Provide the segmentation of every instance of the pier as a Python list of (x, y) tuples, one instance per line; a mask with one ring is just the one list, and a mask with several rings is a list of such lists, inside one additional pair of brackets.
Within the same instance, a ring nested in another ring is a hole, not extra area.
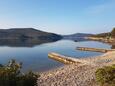
[(75, 58), (62, 55), (61, 55), (57, 53), (51, 52), (53, 53), (49, 53), (48, 56), (50, 58), (65, 64), (76, 64), (74, 63), (82, 64), (80, 63), (85, 64), (90, 63), (85, 60)]
[(106, 53), (111, 51), (115, 51), (115, 49), (107, 49), (95, 48), (83, 47), (78, 47), (75, 49), (83, 51), (88, 51), (97, 52)]

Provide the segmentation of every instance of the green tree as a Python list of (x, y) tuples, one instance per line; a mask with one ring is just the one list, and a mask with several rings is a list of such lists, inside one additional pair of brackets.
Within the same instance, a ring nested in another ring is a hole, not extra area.
[(115, 28), (113, 28), (113, 30), (111, 32), (111, 36), (114, 37), (115, 37)]
[(25, 74), (24, 74), (20, 71), (22, 67), (22, 63), (18, 63), (14, 60), (10, 60), (8, 64), (6, 65), (0, 65), (0, 86), (36, 86), (37, 85), (36, 81), (37, 82), (38, 75), (32, 72), (32, 71)]

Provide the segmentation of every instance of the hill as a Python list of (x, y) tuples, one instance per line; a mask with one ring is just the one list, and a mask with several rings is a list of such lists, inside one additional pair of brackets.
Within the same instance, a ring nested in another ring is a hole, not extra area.
[(112, 28), (114, 29), (110, 32), (97, 34), (95, 35), (92, 36), (94, 37), (110, 37), (115, 38), (115, 28)]
[(0, 29), (0, 46), (4, 46), (17, 47), (31, 47), (45, 43), (54, 42), (58, 40), (62, 39), (62, 36), (52, 33), (42, 31), (34, 29), (35, 28), (12, 28), (10, 29)]
[(62, 38), (61, 36), (53, 33), (44, 32), (44, 31), (37, 30), (33, 28), (14, 28), (10, 29), (0, 29), (0, 39), (21, 39), (19, 40), (24, 39), (29, 39), (44, 40), (50, 40), (54, 41), (58, 40)]
[(67, 35), (63, 35), (63, 38), (65, 39), (76, 40), (74, 41), (78, 40), (77, 41), (85, 40), (85, 36), (86, 37), (92, 36), (92, 34), (80, 33), (74, 33), (76, 34)]
[(64, 35), (64, 37), (74, 37), (72, 38), (84, 37), (91, 36), (93, 34), (81, 33), (77, 33), (69, 35)]

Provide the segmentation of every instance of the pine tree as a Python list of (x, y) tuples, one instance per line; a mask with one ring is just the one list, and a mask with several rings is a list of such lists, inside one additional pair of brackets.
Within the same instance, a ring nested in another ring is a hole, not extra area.
[(111, 36), (114, 37), (115, 37), (115, 28), (113, 28), (113, 30), (111, 32)]

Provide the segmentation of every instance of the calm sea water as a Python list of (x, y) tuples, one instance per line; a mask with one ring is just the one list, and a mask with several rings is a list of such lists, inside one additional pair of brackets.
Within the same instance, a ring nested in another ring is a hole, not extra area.
[(63, 64), (48, 58), (48, 53), (52, 52), (56, 52), (64, 55), (76, 57), (74, 58), (85, 58), (89, 56), (92, 56), (101, 55), (101, 53), (94, 52), (80, 51), (76, 50), (76, 47), (81, 46), (87, 47), (104, 48), (111, 48), (111, 46), (103, 43), (93, 41), (77, 42), (72, 41), (68, 40), (61, 40), (56, 42), (51, 43), (47, 43), (39, 45), (32, 47), (12, 47), (4, 46), (0, 46), (0, 62), (1, 64), (5, 64), (11, 59), (15, 59), (19, 62), (23, 62), (23, 71), (31, 70), (41, 72), (41, 71), (45, 71), (56, 67), (62, 66)]

